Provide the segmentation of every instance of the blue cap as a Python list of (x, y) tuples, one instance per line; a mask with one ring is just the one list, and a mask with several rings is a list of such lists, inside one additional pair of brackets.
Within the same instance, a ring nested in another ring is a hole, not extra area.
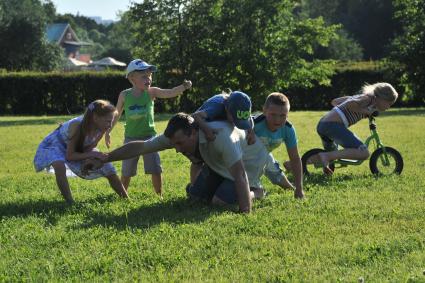
[(239, 91), (233, 91), (230, 95), (226, 101), (226, 107), (233, 119), (234, 124), (237, 128), (246, 130), (253, 128), (253, 122), (251, 116), (251, 106), (252, 106), (250, 98), (247, 94)]
[(140, 59), (135, 59), (128, 64), (126, 71), (126, 79), (130, 73), (134, 71), (141, 71), (150, 69), (152, 72), (156, 72), (157, 68), (155, 67), (157, 66), (151, 65)]

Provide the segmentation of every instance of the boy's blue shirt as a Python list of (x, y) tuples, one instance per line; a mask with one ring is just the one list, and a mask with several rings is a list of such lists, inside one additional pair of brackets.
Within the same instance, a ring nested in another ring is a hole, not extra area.
[(225, 101), (225, 95), (221, 94), (218, 94), (213, 96), (207, 100), (198, 108), (196, 112), (204, 111), (207, 115), (206, 121), (225, 120), (226, 120)]
[(280, 144), (285, 143), (287, 149), (293, 148), (293, 147), (297, 146), (297, 140), (296, 133), (295, 129), (291, 123), (287, 121), (285, 124), (274, 132), (270, 131), (267, 127), (265, 115), (261, 114), (254, 118), (254, 131), (256, 135), (263, 143), (266, 147), (269, 152), (270, 152), (277, 148)]

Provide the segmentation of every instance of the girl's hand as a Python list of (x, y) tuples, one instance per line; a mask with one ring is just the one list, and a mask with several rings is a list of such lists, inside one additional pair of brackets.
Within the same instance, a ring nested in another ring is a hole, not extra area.
[(97, 159), (90, 158), (83, 161), (82, 166), (82, 171), (81, 171), (83, 175), (88, 175), (90, 171), (99, 169), (100, 168), (104, 165), (103, 162)]
[(182, 85), (184, 86), (185, 90), (187, 90), (191, 88), (192, 86), (192, 82), (189, 80), (184, 80), (183, 84)]
[(109, 131), (108, 130), (105, 134), (105, 144), (108, 149), (110, 148), (111, 143), (111, 139)]

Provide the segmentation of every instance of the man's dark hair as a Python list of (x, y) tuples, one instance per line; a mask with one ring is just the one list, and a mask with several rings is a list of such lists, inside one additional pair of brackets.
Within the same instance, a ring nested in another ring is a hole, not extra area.
[(192, 132), (193, 129), (197, 130), (198, 128), (198, 124), (196, 123), (191, 115), (181, 112), (176, 114), (170, 119), (164, 132), (164, 136), (165, 136), (170, 139), (173, 137), (178, 130), (182, 130), (183, 132), (186, 136), (190, 136)]

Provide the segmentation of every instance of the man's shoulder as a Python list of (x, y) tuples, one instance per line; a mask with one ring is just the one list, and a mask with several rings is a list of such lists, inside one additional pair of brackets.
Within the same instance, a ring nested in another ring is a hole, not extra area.
[[(245, 138), (245, 131), (237, 128), (233, 125), (227, 121), (211, 121), (213, 122), (208, 122), (208, 126), (216, 131), (216, 137), (214, 141), (209, 143), (214, 145), (214, 147), (218, 147), (223, 146), (223, 144), (235, 143)], [(200, 142), (202, 143), (207, 141), (203, 132), (200, 130)]]

